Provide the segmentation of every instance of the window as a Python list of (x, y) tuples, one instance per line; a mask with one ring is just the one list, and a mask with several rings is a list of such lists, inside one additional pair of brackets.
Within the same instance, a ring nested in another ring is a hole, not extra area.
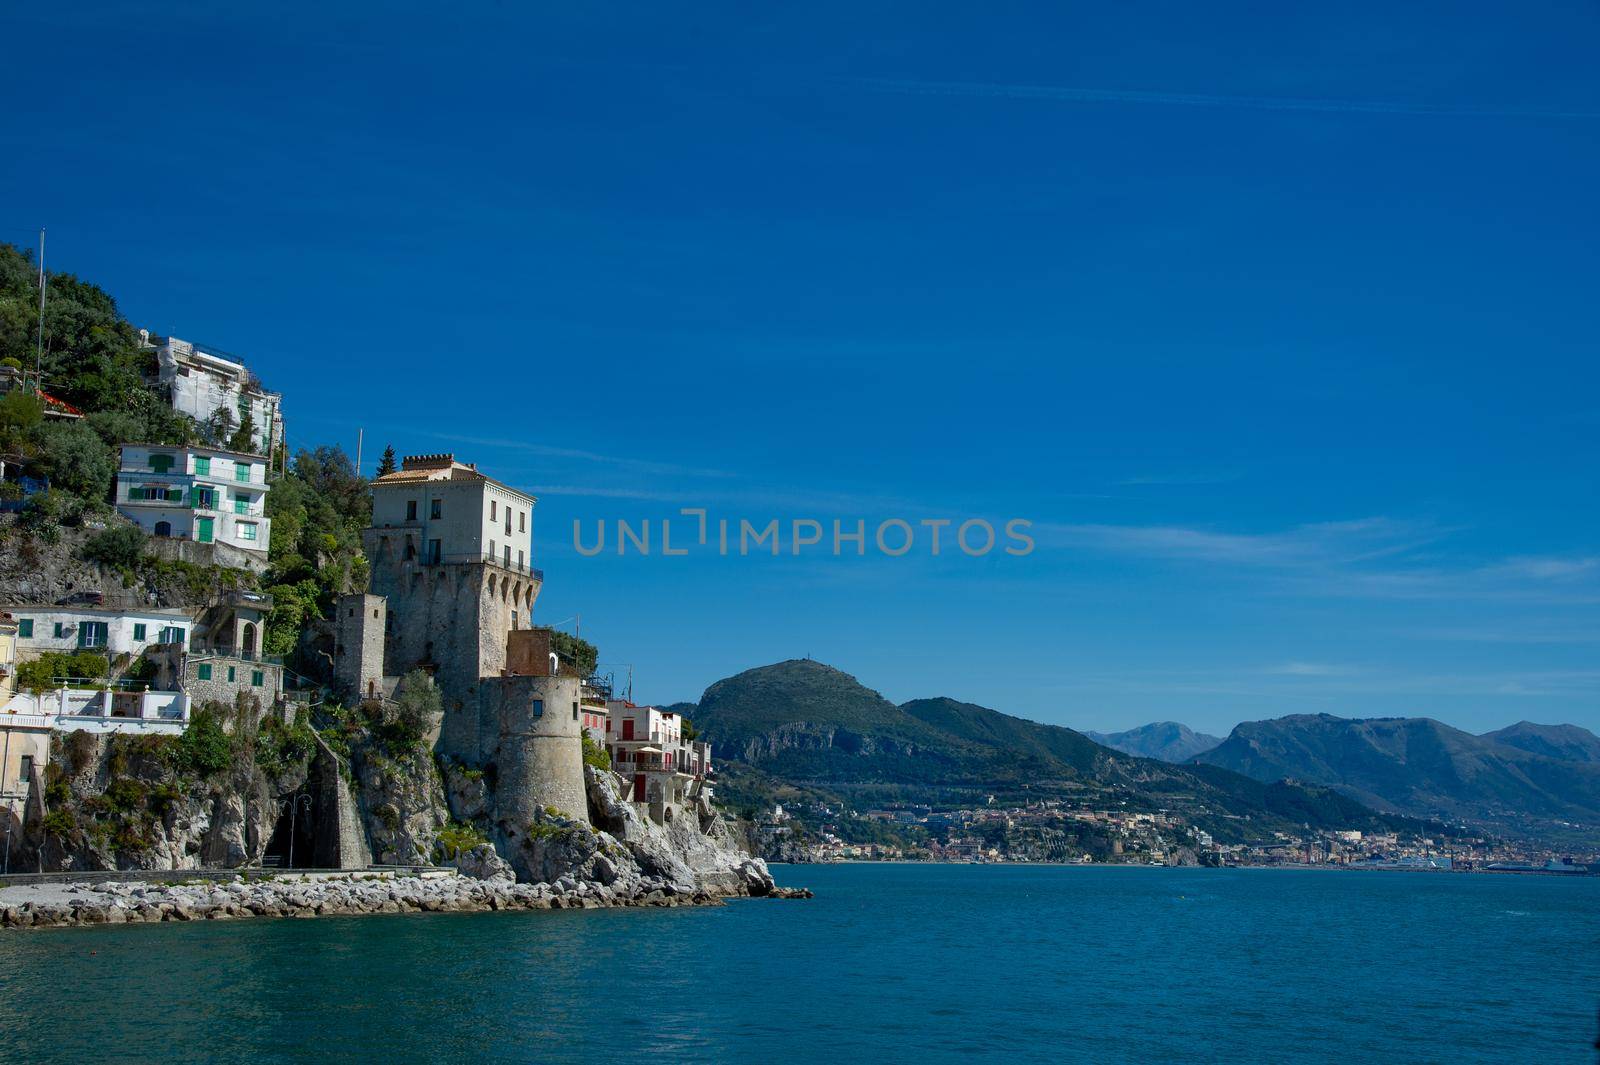
[(229, 666), (227, 670), (227, 679), (230, 684), (236, 681), (236, 667)]
[(436, 565), (440, 564), (442, 560), (442, 541), (439, 539), (433, 539), (428, 542), (428, 560), (429, 564)]
[(257, 524), (246, 522), (238, 522), (237, 529), (238, 538), (242, 540), (251, 541), (257, 540)]
[(19, 628), (18, 633), (18, 638), (29, 639), (33, 638), (34, 620), (30, 618), (24, 618), (19, 620), (18, 624)]
[(250, 500), (247, 495), (236, 493), (234, 497), (234, 513), (238, 515), (248, 514)]
[(197, 671), (197, 676), (199, 680), (204, 681), (212, 680), (213, 670), (212, 664), (207, 663), (198, 664)]
[(577, 701), (571, 703), (572, 709), (572, 718), (574, 721), (578, 720), (580, 705)]
[(25, 782), (30, 780), (33, 766), (34, 758), (30, 755), (20, 755), (18, 782)]
[(212, 461), (209, 457), (195, 456), (194, 463), (195, 468), (194, 472), (196, 476), (209, 476), (211, 472), (210, 466)]
[(520, 549), (517, 553), (517, 565), (520, 570), (524, 567), (524, 552)]
[(175, 462), (175, 456), (168, 454), (151, 454), (148, 461), (150, 469), (159, 473), (169, 473)]
[(518, 612), (514, 610), (511, 613), (511, 629), (513, 630), (517, 629), (518, 623)]
[(503, 561), (505, 566), (509, 568), (511, 561), (510, 554), (511, 550), (509, 546), (504, 547), (504, 557)]
[(191, 504), (196, 509), (209, 510), (216, 509), (216, 492), (210, 488), (195, 487), (191, 489)]
[(512, 514), (509, 508), (505, 511), (504, 524), (504, 531), (507, 536), (511, 535), (512, 531)]
[(491, 560), (494, 558), (496, 551), (496, 542), (492, 539), (490, 539), (488, 547), (488, 553)]
[(147, 633), (147, 625), (144, 623), (135, 623), (133, 626), (133, 639), (136, 641), (145, 641)]
[(248, 482), (251, 480), (252, 468), (252, 464), (248, 462), (235, 462), (235, 480), (241, 482)]
[(542, 699), (534, 699), (532, 702), (532, 715), (535, 717), (542, 717), (544, 710), (544, 703)]
[(406, 504), (406, 521), (413, 522), (417, 520), (417, 500), (408, 500)]
[(518, 517), (518, 532), (526, 532), (526, 512), (519, 512)]
[(497, 520), (497, 502), (491, 498), (490, 502), (489, 519), (492, 522)]
[(438, 519), (442, 518), (442, 500), (438, 499), (433, 499), (430, 503), (430, 519)]
[(66, 627), (64, 623), (58, 621), (54, 623), (54, 630), (53, 634), (55, 638), (59, 639), (64, 637)]
[(181, 627), (173, 626), (169, 626), (162, 629), (160, 635), (160, 643), (165, 644), (182, 644), (184, 641), (184, 631)]
[(183, 498), (181, 489), (175, 488), (170, 488), (164, 494), (164, 499), (168, 502), (181, 503)]
[(264, 680), (264, 672), (260, 670), (253, 670), (251, 676), (251, 682), (252, 686), (257, 687), (263, 686)]

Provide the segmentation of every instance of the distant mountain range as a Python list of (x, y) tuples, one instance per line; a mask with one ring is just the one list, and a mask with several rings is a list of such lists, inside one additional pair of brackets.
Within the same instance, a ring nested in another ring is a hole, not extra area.
[(1226, 768), (1265, 782), (1289, 779), (1330, 786), (1372, 808), (1422, 817), (1467, 821), (1494, 830), (1552, 838), (1564, 837), (1600, 839), (1600, 737), (1573, 725), (1545, 726), (1524, 722), (1480, 737), (1427, 718), (1343, 719), (1322, 713), (1239, 724), (1222, 744), (1197, 756), (1197, 762)]
[(1072, 730), (1016, 718), (982, 706), (946, 698), (917, 699), (897, 706), (844, 672), (811, 660), (791, 660), (747, 671), (711, 685), (696, 706), (678, 704), (712, 745), (719, 768), (718, 794), (731, 805), (752, 807), (807, 798), (838, 800), (860, 810), (897, 802), (955, 805), (1020, 804), (1033, 799), (1064, 798), (1079, 804), (1139, 811), (1164, 809), (1182, 812), (1222, 840), (1261, 838), (1302, 826), (1421, 829), (1421, 823), (1373, 811), (1327, 787), (1260, 781), (1218, 767), (1175, 764), (1124, 754)]
[(1223, 742), (1223, 738), (1195, 732), (1183, 724), (1168, 721), (1152, 723), (1129, 730), (1112, 733), (1089, 731), (1084, 734), (1097, 743), (1132, 755), (1176, 763), (1185, 762)]

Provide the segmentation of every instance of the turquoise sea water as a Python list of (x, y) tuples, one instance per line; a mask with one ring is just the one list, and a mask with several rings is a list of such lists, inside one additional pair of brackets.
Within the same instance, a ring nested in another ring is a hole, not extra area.
[(723, 908), (330, 918), (0, 933), (0, 1061), (521, 1062), (661, 1061), (750, 1063), (947, 1062), (1293, 1061), (1591, 1062), (1600, 984), (1600, 879), (1369, 872), (866, 865), (778, 868), (780, 881), (814, 887), (814, 901), (742, 901)]

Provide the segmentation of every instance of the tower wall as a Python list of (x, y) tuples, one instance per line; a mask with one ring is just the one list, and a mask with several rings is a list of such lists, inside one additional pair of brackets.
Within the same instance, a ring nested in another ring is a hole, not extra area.
[(341, 597), (336, 605), (334, 677), (337, 685), (348, 697), (363, 698), (382, 694), (385, 671), (385, 636), (387, 625), (387, 603), (382, 595), (352, 594)]
[(413, 532), (403, 528), (368, 529), (366, 546), (371, 568), (371, 590), (388, 598), (390, 620), (388, 659), (391, 670), (399, 675), (419, 666), (431, 669), (445, 697), (446, 719), (472, 705), (481, 678), (499, 676), (505, 668), (507, 638), (513, 627), (526, 629), (541, 585), (531, 574), (512, 571), (480, 561), (431, 563), (425, 560)]
[[(480, 684), (475, 726), (470, 737), (464, 729), (441, 735), (441, 750), (471, 763), (496, 766), (495, 815), (504, 827), (520, 835), (541, 809), (553, 806), (567, 816), (587, 822), (587, 799), (582, 760), (580, 707), (581, 683), (577, 677), (519, 677), (487, 678)], [(462, 744), (454, 749), (445, 749), (448, 744)]]

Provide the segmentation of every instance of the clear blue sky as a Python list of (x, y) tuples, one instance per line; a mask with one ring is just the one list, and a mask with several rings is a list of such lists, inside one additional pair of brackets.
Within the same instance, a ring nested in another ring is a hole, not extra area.
[[(1427, 714), (1479, 731), (1525, 718), (1600, 726), (1599, 300), (1600, 10), (1593, 5), (917, 4), (376, 6), (365, 10), (278, 4), (10, 4), (0, 238), (25, 243), (45, 224), (51, 264), (105, 284), (139, 324), (240, 352), (285, 399), (292, 443), (386, 444), (404, 452), (450, 450), (540, 497), (535, 551), (549, 578), (536, 616), (557, 623), (578, 615), (608, 662), (633, 665), (641, 699), (694, 699), (709, 682), (747, 667), (809, 653), (899, 700), (943, 693), (1046, 721), (1099, 729), (1173, 718), (1210, 731), (1280, 713)], [(1031, 556), (585, 557), (572, 549), (572, 521), (663, 519), (695, 504), (732, 519), (1025, 518), (1036, 522)]]

